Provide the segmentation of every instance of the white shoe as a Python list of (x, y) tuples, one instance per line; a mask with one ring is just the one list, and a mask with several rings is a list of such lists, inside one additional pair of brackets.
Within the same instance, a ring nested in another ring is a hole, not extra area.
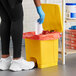
[(0, 70), (5, 71), (3, 70), (8, 70), (11, 64), (12, 58), (10, 57), (6, 58), (1, 58), (0, 61)]
[(17, 60), (12, 60), (11, 65), (9, 69), (9, 70), (14, 71), (19, 71), (26, 70), (30, 70), (34, 68), (35, 67), (35, 63), (31, 61), (29, 62), (25, 60), (22, 58), (21, 58)]

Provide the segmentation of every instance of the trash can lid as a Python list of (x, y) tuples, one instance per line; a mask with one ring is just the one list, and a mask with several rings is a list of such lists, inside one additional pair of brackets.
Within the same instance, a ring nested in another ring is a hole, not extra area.
[(42, 4), (42, 8), (45, 13), (45, 19), (43, 25), (43, 29), (45, 30), (49, 30), (47, 31), (53, 30), (58, 32), (62, 32), (63, 30), (63, 26), (61, 14), (60, 6), (55, 4)]

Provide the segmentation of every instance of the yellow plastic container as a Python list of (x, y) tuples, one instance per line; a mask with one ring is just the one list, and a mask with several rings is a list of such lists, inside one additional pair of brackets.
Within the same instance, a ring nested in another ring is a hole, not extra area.
[[(25, 42), (26, 54), (26, 60), (31, 61), (32, 61), (32, 60), (36, 62), (38, 66), (38, 68), (44, 68), (58, 65), (58, 39), (50, 40), (36, 40), (25, 38)], [(44, 30), (50, 30), (48, 31), (53, 30), (54, 30), (58, 32), (62, 32), (63, 31), (63, 27), (62, 22), (61, 13), (59, 5), (51, 4), (42, 4), (43, 11), (45, 12), (45, 19), (43, 25)]]
[(53, 66), (58, 65), (58, 39), (54, 40), (44, 40), (46, 41), (40, 40), (35, 40), (29, 39), (25, 39), (26, 55), (26, 60), (29, 61), (33, 61), (37, 63), (39, 69), (40, 68), (44, 68)]

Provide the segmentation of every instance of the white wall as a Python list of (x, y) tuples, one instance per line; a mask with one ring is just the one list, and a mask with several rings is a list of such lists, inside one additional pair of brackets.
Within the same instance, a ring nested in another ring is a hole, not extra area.
[[(33, 31), (35, 30), (35, 24), (38, 18), (38, 14), (37, 14), (35, 6), (33, 0), (25, 0), (23, 1), (24, 13), (24, 32)], [(48, 3), (52, 3), (59, 4), (61, 6), (62, 6), (62, 0), (48, 0)], [(66, 2), (76, 2), (76, 0), (66, 0)], [(42, 3), (45, 3), (46, 0), (41, 0)], [(63, 8), (61, 8), (61, 9), (62, 9)]]

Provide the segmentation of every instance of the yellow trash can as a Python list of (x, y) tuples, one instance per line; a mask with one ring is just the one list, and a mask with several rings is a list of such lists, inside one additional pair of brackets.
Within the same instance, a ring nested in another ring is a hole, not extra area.
[(54, 66), (58, 64), (58, 38), (60, 38), (60, 33), (58, 32), (54, 32), (49, 34), (43, 35), (35, 35), (35, 33), (33, 32), (27, 32), (29, 33), (24, 33), (25, 42), (26, 54), (26, 60), (29, 61), (34, 61), (36, 64), (37, 62), (38, 68), (44, 68)]
[(58, 33), (63, 31), (63, 27), (61, 15), (60, 6), (55, 4), (42, 4), (42, 8), (45, 13), (45, 19), (43, 24), (43, 28), (46, 32), (48, 29), (48, 31), (52, 30), (57, 31), (49, 34), (43, 35), (35, 35), (35, 32), (28, 32), (23, 34), (23, 36), (25, 40), (26, 55), (26, 60), (30, 61), (34, 60), (32, 61), (35, 61), (36, 64), (37, 62), (38, 68), (44, 68), (54, 66), (58, 64), (58, 38), (60, 37), (60, 33)]

